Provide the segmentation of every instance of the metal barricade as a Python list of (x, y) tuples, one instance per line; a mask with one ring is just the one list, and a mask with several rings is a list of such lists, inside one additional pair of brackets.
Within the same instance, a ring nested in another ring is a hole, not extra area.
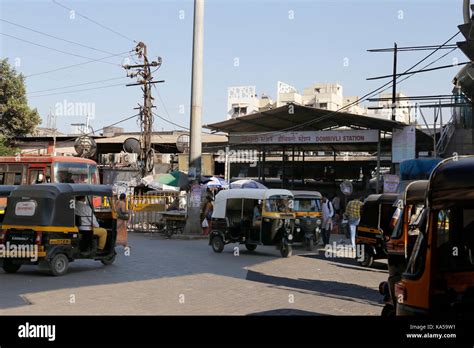
[(127, 205), (131, 215), (128, 225), (128, 230), (136, 232), (147, 232), (152, 234), (157, 232), (159, 233), (164, 232), (164, 223), (162, 215), (172, 203), (179, 195), (179, 193), (171, 192), (154, 192), (151, 194), (135, 194), (128, 196)]

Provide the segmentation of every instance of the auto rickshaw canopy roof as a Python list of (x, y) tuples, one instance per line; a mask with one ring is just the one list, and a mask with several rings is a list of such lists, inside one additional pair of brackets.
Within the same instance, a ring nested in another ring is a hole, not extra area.
[(316, 191), (297, 190), (291, 190), (292, 194), (293, 194), (294, 198), (305, 198), (322, 199), (322, 196), (320, 192)]
[(405, 204), (415, 204), (424, 202), (428, 188), (429, 181), (427, 180), (417, 180), (419, 181), (414, 181), (408, 184), (405, 190), (404, 199)]
[(215, 197), (214, 208), (212, 217), (217, 218), (222, 218), (222, 219), (226, 217), (226, 212), (227, 200), (232, 199), (264, 200), (269, 198), (273, 196), (283, 196), (294, 197), (291, 191), (283, 189), (230, 189), (220, 191)]
[(462, 202), (474, 202), (474, 156), (460, 156), (455, 158), (450, 158), (443, 161), (437, 166), (433, 172), (429, 181), (429, 191), (428, 196), (429, 202), (434, 209), (448, 205), (458, 205)]
[(392, 204), (396, 202), (399, 197), (399, 195), (395, 193), (387, 193), (383, 194), (373, 194), (368, 196), (364, 202), (364, 204)]
[[(112, 187), (107, 185), (65, 184), (38, 184), (36, 185), (22, 185), (17, 187), (10, 196), (7, 206), (3, 223), (4, 225), (23, 226), (60, 226), (71, 227), (75, 225), (74, 206), (70, 200), (78, 196), (105, 196), (109, 197), (113, 195)], [(18, 208), (25, 205), (29, 205), (29, 215), (19, 213)]]
[(5, 197), (5, 196), (9, 196), (13, 190), (14, 191), (17, 187), (18, 189), (18, 186), (12, 185), (0, 185), (0, 196)]

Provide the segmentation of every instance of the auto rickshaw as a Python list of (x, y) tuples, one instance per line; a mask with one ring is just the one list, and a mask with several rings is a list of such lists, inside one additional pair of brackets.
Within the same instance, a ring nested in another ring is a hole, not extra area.
[(355, 239), (357, 250), (362, 250), (362, 254), (357, 259), (358, 263), (365, 267), (371, 267), (376, 259), (386, 258), (387, 256), (385, 245), (385, 237), (392, 235), (391, 219), (396, 208), (395, 204), (398, 198), (398, 194), (374, 194), (368, 196), (361, 209), (361, 216), (359, 224), (357, 227)]
[(306, 245), (308, 251), (313, 250), (314, 246), (319, 243), (321, 236), (322, 219), (321, 204), (322, 195), (316, 191), (292, 191), (294, 198), (295, 225), (294, 238), (293, 242), (300, 242)]
[(223, 251), (225, 245), (231, 243), (245, 244), (247, 250), (254, 251), (258, 245), (274, 245), (279, 248), (282, 257), (289, 257), (292, 253), (292, 245), (295, 214), (293, 210), (293, 196), (290, 191), (281, 189), (231, 189), (222, 191), (215, 196), (214, 209), (212, 216), (211, 229), (209, 237), (209, 243), (214, 251), (219, 253)]
[[(0, 258), (0, 262), (5, 272), (14, 273), (18, 271), (23, 264), (38, 265), (40, 270), (45, 270), (56, 276), (66, 275), (70, 262), (79, 259), (90, 259), (100, 261), (105, 265), (109, 265), (114, 262), (116, 254), (115, 250), (116, 234), (116, 214), (113, 208), (114, 204), (112, 200), (112, 187), (105, 185), (71, 184), (43, 184), (39, 185), (23, 185), (16, 188), (9, 197), (5, 217), (0, 227), (0, 243), (8, 252)], [(102, 250), (98, 250), (98, 237), (94, 234), (92, 224), (84, 224), (84, 220), (93, 221), (94, 215), (100, 227), (106, 228), (106, 241), (105, 246)], [(90, 207), (91, 216), (79, 216), (76, 207), (79, 200)], [(107, 197), (109, 204), (102, 206), (96, 206), (92, 203), (96, 197)]]
[(13, 191), (17, 188), (17, 186), (11, 185), (0, 185), (0, 225), (3, 220), (5, 215), (5, 211), (7, 206), (8, 197), (11, 193)]
[(395, 284), (395, 293), (397, 300), (396, 315), (454, 315), (471, 318), (474, 314), (474, 182), (473, 178), (474, 168), (474, 156), (468, 157), (456, 157), (444, 160), (434, 169), (430, 177), (426, 197), (427, 220), (425, 229), (421, 229), (415, 244), (406, 269), (402, 276), (401, 281)]
[(392, 217), (392, 223), (395, 227), (391, 236), (387, 238), (386, 245), (386, 249), (388, 256), (388, 264), (389, 276), (388, 281), (382, 282), (379, 286), (380, 293), (384, 296), (385, 305), (382, 311), (382, 316), (390, 316), (395, 315), (396, 305), (396, 300), (394, 292), (394, 286), (396, 282), (400, 281), (401, 275), (404, 271), (416, 240), (426, 220), (425, 197), (428, 185), (428, 180), (418, 180), (408, 184), (401, 198), (397, 203), (397, 208)]

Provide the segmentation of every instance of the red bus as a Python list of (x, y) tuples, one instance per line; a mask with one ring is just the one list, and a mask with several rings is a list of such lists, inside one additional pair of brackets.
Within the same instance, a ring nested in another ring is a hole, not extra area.
[(99, 184), (99, 175), (97, 165), (94, 161), (87, 159), (69, 156), (33, 155), (23, 155), (18, 156), (10, 156), (0, 157), (0, 185), (15, 185), (45, 183), (72, 183)]

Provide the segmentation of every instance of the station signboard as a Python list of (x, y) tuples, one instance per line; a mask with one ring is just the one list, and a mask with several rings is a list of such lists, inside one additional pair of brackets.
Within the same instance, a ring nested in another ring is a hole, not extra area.
[(244, 135), (229, 135), (229, 143), (232, 144), (335, 144), (358, 143), (378, 143), (378, 130), (334, 130), (332, 131), (311, 131), (289, 132), (280, 133), (276, 132), (270, 133), (247, 133)]

